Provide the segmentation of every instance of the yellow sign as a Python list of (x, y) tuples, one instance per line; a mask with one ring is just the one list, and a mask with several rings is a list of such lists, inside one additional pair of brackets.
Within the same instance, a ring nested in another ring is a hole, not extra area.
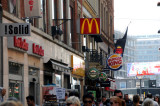
[(85, 75), (85, 63), (83, 59), (77, 57), (72, 55), (71, 58), (71, 66), (73, 69), (72, 74), (84, 77)]
[[(80, 21), (81, 34), (100, 34), (100, 18), (81, 18)], [(87, 24), (84, 23), (88, 22), (87, 23)], [(95, 22), (95, 24), (92, 23)], [(87, 29), (88, 26), (88, 31)]]

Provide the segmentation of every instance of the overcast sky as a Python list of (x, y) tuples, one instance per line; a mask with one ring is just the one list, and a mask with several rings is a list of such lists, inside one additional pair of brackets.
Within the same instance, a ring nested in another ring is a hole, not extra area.
[(158, 8), (157, 4), (160, 0), (114, 0), (114, 24), (115, 30), (118, 30), (124, 33), (128, 25), (129, 25), (128, 34), (131, 35), (146, 35), (159, 34), (157, 33), (160, 28), (160, 5)]

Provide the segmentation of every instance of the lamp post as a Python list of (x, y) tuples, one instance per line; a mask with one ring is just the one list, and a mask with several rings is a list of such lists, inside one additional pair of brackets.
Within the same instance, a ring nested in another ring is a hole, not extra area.
[[(3, 87), (3, 37), (1, 35), (0, 40), (0, 86)], [(2, 19), (3, 13), (2, 7), (1, 0), (0, 1), (0, 23), (2, 23)]]
[(141, 76), (137, 76), (137, 77), (140, 81), (140, 98), (141, 100), (142, 89), (141, 85), (141, 81), (143, 78), (142, 74)]

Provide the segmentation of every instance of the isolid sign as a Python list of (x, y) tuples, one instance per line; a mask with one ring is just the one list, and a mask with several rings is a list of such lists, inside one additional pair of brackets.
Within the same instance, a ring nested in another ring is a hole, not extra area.
[(122, 67), (123, 61), (122, 56), (119, 54), (113, 54), (109, 56), (106, 62), (108, 67), (112, 70), (116, 71), (120, 69)]
[(4, 24), (0, 24), (0, 32), (1, 32), (0, 36), (11, 36), (9, 37), (18, 36), (30, 36), (30, 23), (2, 23)]
[(94, 80), (98, 78), (99, 76), (99, 71), (95, 68), (91, 68), (88, 72), (88, 77), (92, 80)]

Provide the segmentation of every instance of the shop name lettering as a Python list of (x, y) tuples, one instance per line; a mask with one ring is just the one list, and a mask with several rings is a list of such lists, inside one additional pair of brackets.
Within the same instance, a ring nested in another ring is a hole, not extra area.
[[(14, 37), (14, 47), (16, 47), (26, 51), (28, 51), (29, 45), (26, 41), (26, 39), (18, 38), (15, 36)], [(32, 46), (33, 52), (33, 53), (41, 56), (44, 56), (44, 49), (43, 51), (42, 46), (37, 45), (36, 46), (34, 42)]]
[(14, 37), (14, 46), (24, 50), (27, 51), (28, 51), (28, 42), (27, 44), (25, 38), (23, 41), (22, 38), (17, 38), (15, 35)]
[(44, 56), (44, 49), (43, 51), (42, 46), (36, 45), (33, 43), (33, 53), (37, 54), (41, 56)]
[(122, 64), (122, 57), (116, 57), (114, 58), (108, 59), (108, 65), (111, 66), (118, 65)]
[(12, 34), (10, 35), (15, 34), (15, 35), (18, 34), (29, 34), (29, 25), (20, 25), (16, 26), (10, 25), (5, 25), (5, 34)]

